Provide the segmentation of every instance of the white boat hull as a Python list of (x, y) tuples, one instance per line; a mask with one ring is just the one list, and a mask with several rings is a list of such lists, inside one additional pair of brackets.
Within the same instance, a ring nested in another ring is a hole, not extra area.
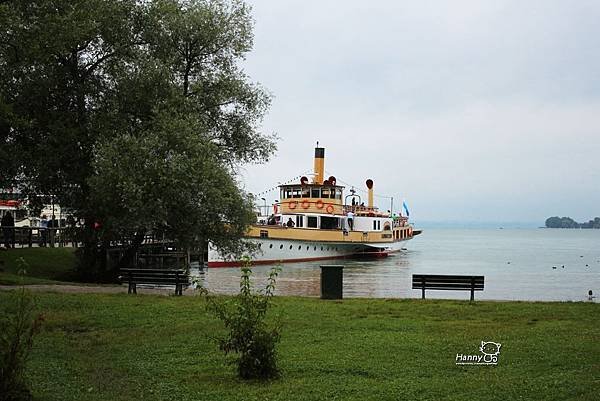
[[(247, 240), (256, 244), (260, 247), (255, 254), (251, 255), (252, 263), (258, 264), (288, 263), (366, 256), (383, 256), (401, 250), (403, 245), (408, 239), (394, 242), (378, 243), (354, 243), (346, 242), (338, 243), (282, 239), (266, 238), (248, 238)], [(224, 256), (213, 246), (209, 244), (208, 255), (208, 267), (225, 267), (240, 266), (240, 261), (230, 256)]]

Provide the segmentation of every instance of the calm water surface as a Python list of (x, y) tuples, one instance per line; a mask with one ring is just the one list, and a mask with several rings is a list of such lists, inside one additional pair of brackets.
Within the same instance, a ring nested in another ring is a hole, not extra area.
[[(384, 259), (366, 261), (360, 260), (324, 261), (284, 264), (277, 285), (277, 293), (283, 295), (320, 296), (320, 264), (344, 264), (344, 297), (405, 298), (417, 298), (421, 296), (420, 290), (411, 290), (411, 274), (468, 274), (485, 276), (485, 291), (476, 293), (476, 299), (508, 300), (582, 301), (587, 299), (588, 289), (600, 297), (600, 230), (520, 229), (428, 229), (421, 235), (406, 243), (407, 250)], [(236, 293), (239, 288), (239, 268), (212, 268), (200, 274), (200, 281), (210, 290), (221, 293)], [(437, 291), (426, 291), (427, 298), (447, 298), (468, 299), (469, 292)], [(253, 269), (257, 284), (262, 284), (271, 266), (257, 266)]]

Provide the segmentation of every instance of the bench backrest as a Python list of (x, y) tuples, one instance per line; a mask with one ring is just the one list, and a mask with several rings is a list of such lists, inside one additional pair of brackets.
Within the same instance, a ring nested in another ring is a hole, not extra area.
[(428, 289), (451, 290), (469, 290), (473, 289), (477, 291), (482, 291), (484, 288), (484, 276), (451, 275), (428, 275), (416, 274), (412, 276), (412, 289), (421, 289), (423, 288)]
[(121, 277), (122, 281), (127, 281), (136, 283), (159, 284), (182, 284), (189, 283), (189, 275), (187, 271), (182, 269), (120, 269)]

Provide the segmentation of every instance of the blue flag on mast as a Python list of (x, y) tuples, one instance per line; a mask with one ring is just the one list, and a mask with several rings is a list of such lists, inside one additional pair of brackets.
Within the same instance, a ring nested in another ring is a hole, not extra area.
[(405, 201), (403, 201), (403, 207), (406, 213), (406, 216), (409, 217), (410, 215), (407, 205)]

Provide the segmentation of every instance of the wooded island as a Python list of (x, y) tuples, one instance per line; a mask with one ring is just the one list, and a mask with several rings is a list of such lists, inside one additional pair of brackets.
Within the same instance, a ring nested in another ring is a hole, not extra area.
[(600, 229), (600, 217), (595, 217), (594, 219), (584, 223), (579, 223), (575, 221), (569, 217), (560, 217), (557, 216), (546, 219), (545, 224), (546, 228), (591, 228)]

